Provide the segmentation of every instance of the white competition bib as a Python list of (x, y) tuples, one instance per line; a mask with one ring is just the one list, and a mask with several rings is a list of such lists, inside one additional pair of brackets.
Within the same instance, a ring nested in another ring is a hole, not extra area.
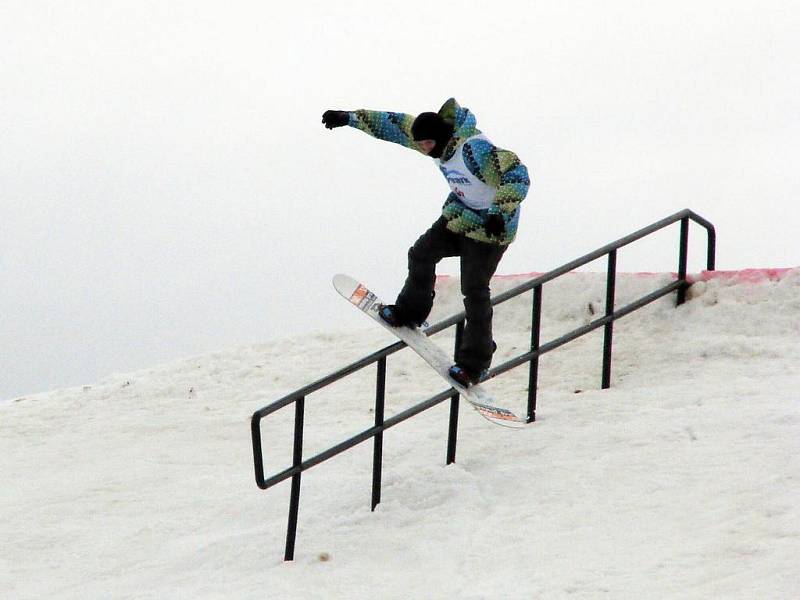
[(484, 183), (470, 172), (463, 159), (463, 145), (474, 140), (484, 140), (491, 143), (482, 133), (466, 139), (459, 145), (451, 158), (445, 162), (438, 160), (440, 169), (447, 181), (453, 193), (457, 195), (464, 204), (473, 210), (482, 210), (487, 209), (491, 206), (496, 194), (496, 188)]

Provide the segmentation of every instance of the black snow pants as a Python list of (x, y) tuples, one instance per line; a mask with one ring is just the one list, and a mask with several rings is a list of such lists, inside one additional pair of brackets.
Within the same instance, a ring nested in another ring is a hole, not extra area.
[(467, 370), (478, 372), (490, 366), (493, 352), (492, 323), (493, 310), (490, 301), (490, 290), (489, 283), (507, 247), (477, 241), (447, 230), (445, 218), (441, 217), (415, 243), (408, 251), (408, 276), (396, 302), (403, 314), (416, 321), (422, 322), (431, 311), (433, 303), (436, 264), (446, 257), (460, 256), (461, 286), (466, 314), (466, 323), (460, 346), (456, 351), (455, 362)]

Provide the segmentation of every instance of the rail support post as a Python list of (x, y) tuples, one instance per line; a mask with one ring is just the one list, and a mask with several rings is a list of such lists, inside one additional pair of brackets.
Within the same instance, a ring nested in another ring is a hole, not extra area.
[[(458, 420), (459, 402), (460, 396), (456, 392), (451, 399), (449, 417), (448, 438), (446, 460), (447, 465), (454, 463), (456, 458)], [(454, 355), (458, 352), (463, 336), (465, 321), (461, 320), (456, 326), (455, 345)]]
[[(296, 536), (299, 505), (299, 500), (301, 480), (301, 472), (299, 471), (292, 476), (290, 499), (290, 505), (285, 554), (284, 560), (289, 561), (294, 560), (294, 552)], [(304, 424), (304, 402), (305, 398), (301, 397), (295, 403), (295, 425), (294, 436), (293, 467), (299, 469), (302, 462), (303, 428)]]
[(678, 268), (678, 279), (685, 283), (677, 290), (677, 305), (681, 305), (685, 302), (686, 296), (686, 292), (689, 286), (686, 282), (688, 255), (688, 246), (689, 218), (687, 217), (681, 218), (680, 233), (679, 265)]
[[(538, 352), (540, 345), (541, 312), (542, 300), (542, 285), (537, 285), (534, 289), (532, 308), (531, 343), (531, 352)], [(527, 423), (535, 422), (535, 415), (537, 396), (539, 355), (535, 354), (530, 362), (528, 390)]]
[[(373, 468), (372, 491), (371, 509), (373, 512), (381, 500), (382, 453), (383, 439), (383, 432), (381, 431), (375, 435), (374, 439), (373, 458)], [(375, 424), (376, 428), (382, 427), (384, 423), (385, 390), (386, 374), (386, 357), (382, 357), (377, 364), (376, 400), (375, 407)]]
[[(604, 325), (604, 339), (602, 381), (601, 385), (602, 389), (606, 389), (610, 388), (611, 376), (612, 343), (613, 337), (613, 319), (611, 319)], [(616, 262), (617, 250), (612, 250), (608, 255), (608, 265), (606, 295), (605, 317), (611, 318), (614, 312), (616, 267)]]

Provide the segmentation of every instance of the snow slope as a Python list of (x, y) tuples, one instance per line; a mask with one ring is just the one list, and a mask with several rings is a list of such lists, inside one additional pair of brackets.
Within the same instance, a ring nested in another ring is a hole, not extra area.
[[(305, 473), (295, 562), (282, 562), (289, 482), (263, 492), (253, 482), (248, 420), (253, 410), (394, 340), (365, 320), (362, 331), (325, 333), (201, 356), (135, 373), (116, 375), (94, 385), (22, 398), (0, 406), (0, 598), (520, 598), (800, 598), (797, 574), (800, 538), (800, 269), (722, 274), (699, 274), (684, 307), (667, 298), (617, 322), (611, 390), (600, 391), (602, 334), (597, 332), (541, 358), (537, 421), (519, 433), (493, 426), (462, 405), (457, 464), (444, 466), (448, 405), (442, 404), (387, 432), (384, 444), (383, 502), (370, 513), (371, 445), (367, 443)], [(369, 369), (306, 399), (305, 457), (370, 426), (375, 370)], [(544, 287), (543, 342), (582, 324), (603, 309), (605, 275), (575, 272)], [(389, 358), (387, 417), (442, 390), (442, 383), (407, 349)], [(521, 353), (529, 342), (530, 294), (496, 308), (495, 327), (500, 359)], [(285, 409), (262, 423), (268, 474), (290, 465), (292, 409)], [(522, 412), (528, 372), (520, 369), (489, 382), (491, 393)], [(619, 275), (617, 305), (668, 282), (670, 274)], [(434, 321), (461, 308), (457, 279), (439, 279)], [(502, 291), (520, 282), (521, 277), (496, 278), (492, 290)], [(453, 340), (444, 333), (433, 338), (449, 348)], [(331, 289), (331, 300), (352, 311)]]

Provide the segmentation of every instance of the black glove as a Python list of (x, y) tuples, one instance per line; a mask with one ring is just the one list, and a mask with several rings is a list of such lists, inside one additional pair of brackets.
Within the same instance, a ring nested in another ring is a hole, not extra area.
[(331, 129), (347, 125), (349, 124), (350, 116), (349, 111), (327, 110), (322, 114), (322, 121), (327, 129)]
[(505, 234), (505, 222), (501, 213), (490, 213), (485, 220), (484, 227), (487, 236), (492, 237), (498, 237)]

